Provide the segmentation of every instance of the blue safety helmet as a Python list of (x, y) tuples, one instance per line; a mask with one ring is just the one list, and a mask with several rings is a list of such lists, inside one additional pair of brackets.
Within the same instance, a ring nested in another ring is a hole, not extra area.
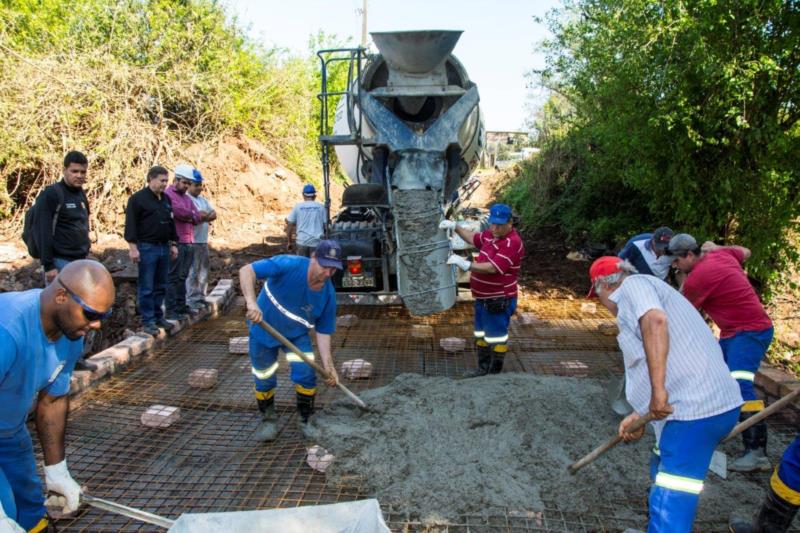
[(315, 187), (311, 184), (307, 184), (303, 187), (302, 194), (305, 196), (309, 196), (316, 195), (316, 191)]

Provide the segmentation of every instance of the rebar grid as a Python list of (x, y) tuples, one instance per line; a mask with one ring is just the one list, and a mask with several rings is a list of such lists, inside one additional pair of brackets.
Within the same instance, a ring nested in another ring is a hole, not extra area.
[[(141, 364), (134, 365), (86, 395), (70, 417), (67, 454), (73, 475), (94, 495), (175, 519), (183, 512), (208, 512), (279, 508), (350, 501), (367, 497), (358, 478), (350, 478), (345, 485), (335, 486), (305, 464), (306, 446), (296, 426), (293, 388), (283, 356), (280, 360), (278, 392), (279, 434), (275, 443), (256, 443), (251, 436), (257, 419), (248, 356), (228, 354), (228, 337), (248, 335), (242, 308), (234, 308), (226, 317), (196, 325), (171, 340)], [(340, 306), (338, 315), (355, 314), (360, 318), (355, 326), (337, 331), (333, 342), (337, 363), (360, 357), (374, 364), (371, 378), (344, 382), (355, 392), (388, 384), (400, 373), (413, 372), (433, 376), (457, 376), (474, 364), (471, 304), (461, 304), (436, 317), (414, 318), (402, 307)], [(522, 308), (535, 309), (540, 321), (527, 325), (516, 323), (512, 327), (507, 370), (568, 376), (600, 378), (623, 373), (623, 366), (614, 338), (602, 334), (597, 325), (611, 322), (607, 317), (581, 312), (579, 302), (535, 300), (522, 302)], [(466, 515), (445, 525), (426, 524), (383, 505), (386, 519), (392, 530), (441, 532), (616, 531), (644, 525), (618, 516), (619, 509), (644, 510), (646, 493), (632, 487), (630, 501), (609, 501), (605, 506), (578, 512), (559, 509), (559, 502), (545, 500), (544, 511), (512, 510), (491, 516)], [(152, 531), (156, 528), (86, 507), (78, 516), (57, 523), (65, 531)], [(143, 428), (138, 419), (147, 406), (158, 403), (182, 407), (181, 419), (167, 430)], [(185, 383), (190, 372), (197, 368), (218, 368), (219, 384), (211, 390), (194, 390)], [(776, 417), (770, 424), (773, 451), (788, 445), (797, 427)], [(454, 336), (468, 339), (465, 351), (446, 353), (439, 345), (439, 339)], [(319, 389), (318, 408), (342, 394), (323, 386)], [(696, 531), (726, 531), (726, 525), (697, 521)], [(412, 337), (413, 325), (430, 325), (430, 336)]]

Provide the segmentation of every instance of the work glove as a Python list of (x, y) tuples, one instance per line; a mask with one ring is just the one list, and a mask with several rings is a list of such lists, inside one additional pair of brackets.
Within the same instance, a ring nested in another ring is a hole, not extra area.
[(441, 221), (439, 225), (439, 229), (446, 230), (454, 230), (457, 226), (456, 222), (449, 220), (445, 219)]
[(468, 271), (470, 267), (471, 263), (470, 261), (456, 254), (451, 254), (447, 260), (447, 264), (456, 265), (460, 269), (464, 271)]
[(59, 463), (49, 466), (45, 465), (44, 470), (47, 490), (63, 495), (66, 499), (66, 504), (63, 513), (68, 514), (77, 511), (79, 507), (81, 490), (79, 485), (71, 476), (68, 470), (66, 459)]
[(7, 516), (2, 506), (2, 503), (0, 503), (0, 533), (25, 533), (25, 530), (19, 526), (16, 522)]

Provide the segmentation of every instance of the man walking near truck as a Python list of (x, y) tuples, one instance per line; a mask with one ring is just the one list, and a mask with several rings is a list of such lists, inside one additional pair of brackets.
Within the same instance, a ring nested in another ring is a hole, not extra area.
[[(311, 184), (306, 184), (302, 189), (303, 201), (295, 205), (287, 217), (286, 222), (287, 247), (289, 251), (296, 250), (297, 255), (308, 257), (324, 235), (324, 229), (326, 217), (324, 205), (316, 201), (316, 188)], [(293, 244), (292, 236), (296, 232), (296, 238)]]

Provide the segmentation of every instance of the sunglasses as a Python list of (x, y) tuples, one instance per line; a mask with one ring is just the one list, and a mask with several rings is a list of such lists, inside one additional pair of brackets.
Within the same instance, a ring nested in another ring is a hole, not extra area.
[(100, 312), (87, 305), (77, 294), (70, 289), (59, 279), (57, 279), (59, 284), (70, 296), (73, 300), (81, 306), (84, 316), (88, 321), (93, 322), (109, 318), (112, 314), (112, 308), (105, 312)]

